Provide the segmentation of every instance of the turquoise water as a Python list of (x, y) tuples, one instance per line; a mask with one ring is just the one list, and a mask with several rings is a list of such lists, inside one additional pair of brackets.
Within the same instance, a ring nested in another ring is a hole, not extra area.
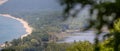
[(22, 24), (18, 21), (14, 19), (9, 18), (1, 16), (0, 17), (0, 44), (6, 42), (7, 41), (11, 41), (11, 40), (19, 38), (20, 36), (26, 33), (25, 30), (25, 29)]

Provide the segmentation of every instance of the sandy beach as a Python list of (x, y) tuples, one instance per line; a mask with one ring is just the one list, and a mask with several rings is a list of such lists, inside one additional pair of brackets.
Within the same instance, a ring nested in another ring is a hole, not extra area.
[[(31, 34), (32, 33), (32, 29), (26, 21), (20, 18), (17, 18), (8, 14), (0, 14), (0, 16), (2, 16), (6, 17), (20, 21), (20, 23), (22, 23), (24, 28), (25, 28), (27, 33), (21, 36), (20, 38), (22, 39), (27, 36)], [(0, 5), (1, 5), (8, 1), (9, 0), (0, 0)], [(6, 45), (4, 44), (0, 44), (0, 47), (4, 47)]]
[(8, 14), (0, 14), (0, 16), (2, 16), (14, 19), (20, 21), (20, 24), (21, 22), (26, 30), (27, 34), (22, 35), (21, 38), (22, 39), (27, 36), (31, 34), (32, 33), (32, 29), (26, 21), (22, 19), (18, 18), (15, 17)]
[(0, 5), (1, 5), (8, 1), (9, 0), (0, 0)]
[[(21, 35), (20, 39), (21, 38), (22, 39), (27, 36), (31, 34), (32, 32), (32, 27), (30, 27), (28, 23), (24, 20), (19, 18), (17, 18), (8, 14), (0, 14), (0, 16), (2, 16), (13, 19), (20, 21), (20, 23), (22, 23), (24, 28), (26, 29), (26, 34)], [(0, 44), (0, 48), (5, 46), (5, 44)]]

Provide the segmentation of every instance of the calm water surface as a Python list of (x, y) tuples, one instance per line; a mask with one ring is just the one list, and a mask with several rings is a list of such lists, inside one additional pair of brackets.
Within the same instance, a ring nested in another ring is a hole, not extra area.
[[(65, 43), (63, 42), (69, 43), (73, 42), (77, 41), (75, 42), (82, 41), (88, 41), (92, 43), (94, 43), (95, 33), (94, 31), (88, 31), (84, 32), (76, 32), (78, 33), (74, 32), (73, 34), (78, 36), (68, 36), (57, 42), (60, 43)], [(100, 42), (102, 40), (102, 36), (105, 34), (103, 32), (99, 37)]]
[(25, 30), (25, 29), (22, 24), (18, 21), (13, 19), (1, 16), (0, 17), (0, 44), (5, 42), (6, 41), (10, 41), (14, 39), (18, 38), (22, 35), (26, 33)]

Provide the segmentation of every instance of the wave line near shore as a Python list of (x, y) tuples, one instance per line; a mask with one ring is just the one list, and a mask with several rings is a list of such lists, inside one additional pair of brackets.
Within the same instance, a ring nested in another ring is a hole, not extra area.
[(20, 18), (17, 18), (8, 14), (0, 14), (0, 16), (2, 16), (14, 19), (20, 21), (20, 23), (22, 23), (24, 28), (25, 28), (27, 33), (21, 36), (20, 38), (22, 39), (27, 36), (31, 34), (32, 32), (32, 27), (29, 26), (28, 22), (27, 22), (24, 20)]

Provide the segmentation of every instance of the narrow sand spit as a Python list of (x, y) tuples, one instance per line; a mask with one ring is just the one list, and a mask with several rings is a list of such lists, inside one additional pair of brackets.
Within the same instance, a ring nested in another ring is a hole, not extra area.
[(22, 39), (27, 36), (31, 34), (32, 33), (32, 29), (26, 21), (22, 19), (18, 18), (15, 17), (8, 14), (0, 14), (0, 16), (2, 16), (14, 19), (20, 21), (20, 23), (22, 23), (24, 27), (25, 28), (27, 33), (21, 36), (21, 40)]
[[(2, 16), (14, 19), (20, 21), (20, 23), (22, 23), (24, 27), (25, 28), (27, 33), (21, 36), (20, 38), (22, 39), (27, 36), (31, 34), (32, 33), (32, 29), (26, 21), (22, 19), (18, 18), (15, 17), (8, 14), (0, 14), (0, 16)], [(0, 0), (0, 5), (1, 5), (7, 2), (9, 0)], [(0, 44), (0, 48), (7, 46), (3, 43), (4, 44)], [(11, 44), (10, 43), (10, 45), (11, 45)]]
[[(27, 34), (22, 35), (21, 38), (22, 40), (22, 38), (27, 36), (32, 33), (32, 29), (25, 20), (18, 18), (15, 17), (8, 14), (0, 14), (0, 16), (2, 16), (14, 19), (20, 21), (23, 25), (26, 30)], [(0, 0), (0, 5), (1, 5), (8, 1), (9, 0)]]
[[(0, 16), (2, 16), (13, 19), (20, 21), (20, 23), (22, 23), (24, 27), (25, 28), (27, 33), (21, 36), (20, 38), (22, 39), (27, 36), (31, 34), (32, 32), (32, 27), (30, 27), (28, 23), (24, 20), (19, 18), (17, 18), (8, 14), (0, 14)], [(0, 48), (7, 46), (3, 43), (4, 44), (0, 44)], [(11, 44), (9, 43), (9, 45), (13, 45)]]
[(9, 0), (0, 0), (0, 5), (1, 5), (8, 1)]

